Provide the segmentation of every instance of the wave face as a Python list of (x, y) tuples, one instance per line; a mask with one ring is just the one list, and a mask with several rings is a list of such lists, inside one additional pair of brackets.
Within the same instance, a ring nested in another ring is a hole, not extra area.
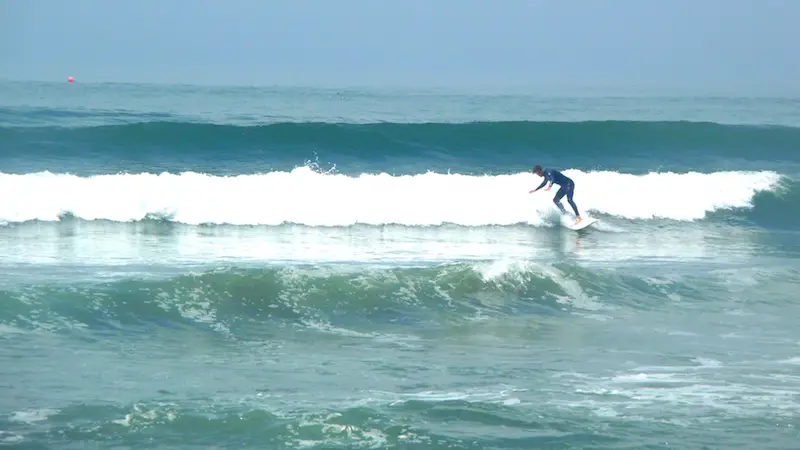
[[(530, 173), (489, 176), (429, 173), (418, 175), (393, 176), (386, 174), (352, 176), (317, 172), (305, 166), (291, 171), (226, 177), (195, 173), (171, 174), (124, 174), (81, 177), (74, 175), (43, 173), (20, 175), (0, 174), (0, 191), (25, 194), (7, 197), (0, 207), (0, 219), (7, 222), (56, 221), (67, 215), (87, 220), (133, 221), (159, 219), (188, 224), (279, 225), (288, 223), (315, 226), (386, 225), (426, 226), (446, 224), (474, 226), (528, 224), (540, 226), (551, 224), (555, 209), (552, 200), (555, 190), (528, 194), (542, 179)], [(763, 205), (754, 206), (769, 216), (786, 214), (780, 205), (797, 197), (797, 184), (790, 185), (788, 199), (780, 200), (781, 177), (777, 172), (654, 173), (636, 175), (605, 171), (583, 171), (571, 169), (563, 172), (576, 181), (575, 200), (581, 210), (594, 215), (605, 215), (634, 220), (667, 219), (682, 221), (704, 219), (709, 213), (745, 209), (751, 211), (759, 194)], [(790, 212), (792, 220), (797, 220), (797, 212)]]
[(428, 170), (488, 173), (524, 170), (535, 164), (645, 172), (653, 170), (726, 170), (754, 163), (800, 162), (800, 129), (781, 126), (730, 125), (703, 122), (657, 122), (611, 121), (554, 122), (390, 123), (355, 124), (310, 122), (245, 126), (177, 121), (162, 121), (145, 114), (135, 123), (74, 127), (37, 126), (0, 126), (0, 139), (6, 148), (0, 162), (18, 172), (45, 171), (85, 174), (121, 171), (192, 171), (216, 174), (248, 173), (290, 169), (310, 159), (318, 158), (349, 174), (364, 172), (423, 173)]
[[(789, 429), (797, 414), (796, 343), (793, 309), (800, 276), (797, 266), (751, 267), (721, 271), (686, 267), (656, 268), (638, 267), (626, 271), (586, 268), (573, 263), (507, 265), (499, 262), (404, 268), (281, 267), (256, 270), (226, 269), (157, 279), (138, 277), (122, 281), (37, 283), (0, 291), (0, 355), (14, 364), (0, 365), (0, 373), (15, 384), (6, 386), (10, 406), (0, 418), (5, 443), (33, 447), (80, 442), (122, 442), (131, 447), (215, 447), (335, 448), (388, 447), (431, 449), (470, 448), (538, 448), (544, 440), (563, 446), (617, 449), (631, 441), (631, 426), (652, 434), (631, 443), (638, 448), (657, 438), (691, 430), (691, 446), (699, 448), (709, 441), (709, 428), (684, 425), (703, 414), (748, 431), (732, 435), (727, 426), (712, 430), (727, 447), (753, 441), (749, 448), (760, 448), (750, 429)], [(768, 448), (789, 448), (795, 434), (788, 432), (770, 439), (781, 443)], [(569, 427), (586, 426), (592, 433), (563, 433)], [(498, 425), (514, 433), (513, 439), (497, 433)], [(756, 398), (741, 409), (743, 396)], [(36, 402), (48, 389), (54, 393)], [(627, 414), (643, 417), (633, 423)]]
[(397, 267), (389, 268), (357, 266), (273, 267), (262, 269), (223, 269), (160, 279), (130, 279), (110, 282), (31, 285), (24, 290), (0, 290), (0, 298), (5, 306), (0, 315), (0, 324), (23, 330), (51, 329), (68, 330), (119, 328), (138, 331), (150, 327), (179, 329), (183, 325), (199, 326), (226, 336), (256, 333), (260, 335), (282, 333), (275, 325), (296, 324), (335, 333), (344, 331), (332, 327), (351, 328), (436, 326), (471, 322), (477, 317), (502, 319), (515, 316), (562, 315), (565, 308), (571, 311), (611, 311), (621, 309), (656, 310), (677, 298), (689, 303), (724, 302), (734, 295), (744, 298), (766, 285), (786, 287), (788, 293), (798, 282), (798, 271), (788, 267), (761, 278), (741, 292), (733, 281), (736, 272), (720, 271), (688, 274), (675, 270), (668, 274), (641, 268), (634, 271), (591, 269), (568, 263), (547, 264), (497, 261), (488, 262), (443, 264), (424, 267)]

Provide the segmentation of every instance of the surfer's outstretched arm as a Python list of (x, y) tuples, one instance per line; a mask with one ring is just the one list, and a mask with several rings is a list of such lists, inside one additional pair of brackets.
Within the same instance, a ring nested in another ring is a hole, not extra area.
[[(533, 193), (537, 191), (543, 187), (548, 182), (547, 178), (545, 178), (540, 185), (536, 188), (530, 191), (530, 193)], [(552, 183), (551, 184), (552, 186)]]

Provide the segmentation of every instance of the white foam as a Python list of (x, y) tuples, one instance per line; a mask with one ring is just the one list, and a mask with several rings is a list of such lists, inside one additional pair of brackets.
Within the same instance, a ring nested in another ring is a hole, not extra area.
[(494, 403), (508, 405), (517, 405), (521, 403), (520, 399), (513, 395), (514, 393), (526, 391), (526, 389), (516, 388), (512, 386), (503, 385), (490, 388), (471, 389), (464, 391), (429, 391), (399, 393), (382, 391), (371, 391), (378, 401), (383, 402), (389, 402), (391, 406), (405, 403), (409, 401), (414, 401), (434, 403), (441, 402), (455, 401), (459, 400), (471, 403)]
[(381, 448), (385, 446), (388, 440), (387, 436), (379, 429), (363, 427), (357, 425), (336, 423), (336, 420), (341, 420), (342, 415), (338, 413), (331, 414), (310, 414), (302, 417), (296, 427), (289, 426), (287, 430), (295, 436), (299, 435), (301, 430), (305, 429), (307, 435), (313, 429), (321, 439), (314, 440), (306, 439), (294, 439), (291, 446), (299, 448), (310, 448), (320, 446), (336, 446), (340, 444), (349, 447)]
[(38, 410), (33, 410), (21, 411), (13, 412), (9, 420), (13, 422), (20, 422), (30, 424), (37, 422), (46, 420), (50, 416), (57, 413), (59, 411), (52, 409), (42, 409)]
[(321, 332), (352, 338), (372, 339), (378, 342), (401, 346), (409, 348), (420, 348), (420, 346), (407, 343), (410, 341), (419, 341), (418, 337), (410, 335), (389, 334), (372, 332), (362, 332), (334, 326), (327, 323), (314, 320), (302, 320), (303, 325), (311, 329)]
[(20, 329), (10, 325), (2, 323), (0, 323), (0, 336), (6, 335), (17, 334), (23, 334), (28, 332), (25, 330)]
[(540, 264), (530, 261), (525, 261), (503, 259), (495, 261), (476, 263), (473, 267), (485, 282), (491, 282), (501, 284), (525, 285), (528, 281), (526, 277), (531, 273), (547, 278), (559, 285), (567, 295), (558, 297), (559, 303), (569, 304), (574, 307), (592, 311), (603, 309), (603, 305), (594, 297), (588, 294), (581, 288), (580, 283), (573, 279), (567, 274), (553, 266)]
[(13, 433), (0, 430), (0, 444), (16, 444), (21, 442), (25, 439), (22, 436), (14, 434)]
[[(475, 176), (429, 173), (418, 175), (393, 176), (386, 174), (352, 176), (318, 173), (305, 166), (291, 171), (226, 177), (187, 172), (182, 174), (122, 174), (85, 177), (47, 172), (19, 175), (0, 174), (0, 191), (9, 193), (0, 206), (0, 221), (16, 222), (33, 220), (56, 221), (66, 212), (87, 220), (136, 221), (152, 214), (187, 224), (222, 223), (241, 225), (277, 225), (288, 222), (316, 226), (346, 226), (358, 223), (375, 225), (392, 223), (413, 226), (437, 225), (448, 223), (470, 226), (527, 224), (552, 225), (554, 191), (528, 194), (542, 179), (530, 173), (493, 176)], [(702, 219), (708, 212), (726, 208), (749, 207), (756, 192), (778, 188), (780, 177), (776, 172), (652, 173), (644, 175), (566, 170), (565, 174), (576, 181), (575, 201), (585, 214), (600, 213), (631, 219), (664, 218), (678, 220)]]
[[(728, 372), (722, 363), (713, 359), (695, 358), (696, 366), (654, 367), (638, 367), (629, 372), (598, 378), (583, 374), (562, 374), (565, 390), (573, 389), (577, 393), (582, 395), (583, 399), (555, 400), (550, 402), (569, 408), (590, 408), (597, 416), (606, 416), (609, 410), (619, 412), (624, 411), (627, 417), (638, 417), (642, 420), (672, 421), (697, 420), (698, 408), (717, 410), (734, 417), (759, 417), (781, 415), (791, 417), (800, 413), (800, 405), (796, 398), (796, 377), (786, 377), (782, 374), (746, 375), (758, 378), (759, 383), (743, 383), (736, 371)], [(671, 411), (665, 416), (663, 411)]]

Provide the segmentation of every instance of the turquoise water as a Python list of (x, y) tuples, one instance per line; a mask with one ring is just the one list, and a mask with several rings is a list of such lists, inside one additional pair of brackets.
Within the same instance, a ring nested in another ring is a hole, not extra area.
[[(0, 92), (0, 446), (15, 448), (302, 448), (793, 449), (800, 443), (800, 332), (796, 325), (800, 279), (800, 99), (681, 96), (669, 93), (614, 92), (492, 93), (122, 85), (7, 83)], [(575, 201), (585, 215), (601, 221), (582, 234), (560, 227), (550, 192), (527, 193), (541, 181), (528, 171), (535, 164), (558, 168), (576, 181)]]

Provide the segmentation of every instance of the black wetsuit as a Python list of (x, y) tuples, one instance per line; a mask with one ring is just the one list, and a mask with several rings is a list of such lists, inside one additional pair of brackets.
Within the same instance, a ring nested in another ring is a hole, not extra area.
[(549, 182), (551, 186), (555, 183), (561, 186), (553, 200), (562, 213), (567, 213), (560, 201), (566, 195), (568, 202), (574, 210), (576, 217), (580, 216), (578, 209), (573, 200), (573, 196), (575, 187), (574, 181), (557, 170), (553, 169), (547, 169), (543, 171), (544, 175), (544, 179), (540, 186), (536, 189), (540, 189)]

